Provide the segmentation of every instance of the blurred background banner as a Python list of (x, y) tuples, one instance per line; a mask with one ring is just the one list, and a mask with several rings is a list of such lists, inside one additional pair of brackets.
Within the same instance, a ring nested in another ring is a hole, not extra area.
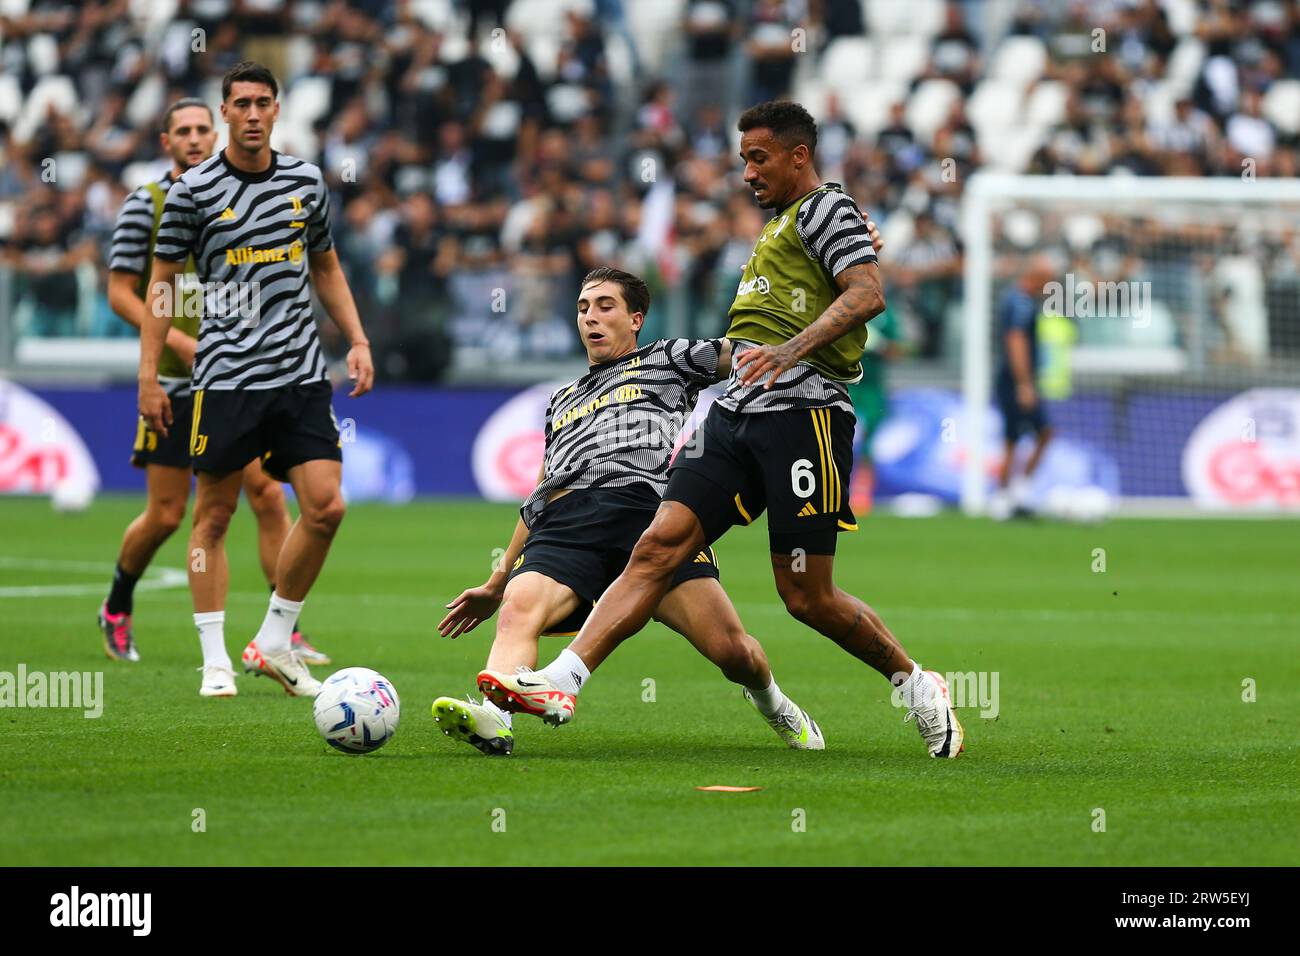
[[(264, 62), (279, 76), (281, 110), (271, 145), (320, 165), (331, 191), (336, 245), (375, 351), (377, 391), (359, 403), (336, 397), (338, 417), (353, 420), (348, 494), (402, 500), (414, 493), (521, 498), (536, 472), (546, 389), (585, 371), (573, 313), (579, 279), (594, 266), (615, 265), (645, 276), (654, 298), (642, 337), (722, 335), (740, 271), (766, 218), (741, 180), (736, 119), (749, 104), (783, 96), (804, 103), (820, 124), (816, 167), (880, 224), (887, 244), (881, 263), (894, 327), (879, 358), (882, 420), (873, 425), (881, 497), (919, 491), (978, 510), (989, 489), (1002, 424), (991, 393), (1000, 348), (997, 305), (1036, 255), (1054, 263), (1051, 285), (1036, 290), (1039, 386), (1058, 438), (1034, 482), (1036, 499), (1092, 488), (1124, 506), (1294, 509), (1296, 407), (1287, 395), (1300, 381), (1300, 2), (1278, 0), (193, 0), (0, 0), (0, 376), (46, 402), (86, 443), (89, 469), (67, 445), (67, 466), (113, 490), (141, 491), (144, 477), (127, 463), (135, 430), (136, 332), (107, 305), (107, 251), (114, 220), (129, 192), (164, 171), (157, 126), (168, 103), (193, 95), (218, 108), (222, 73), (246, 57)], [(345, 342), (321, 319), (322, 343), (340, 385)], [(48, 469), (40, 480), (11, 478), (5, 490), (49, 490)], [(1259, 413), (1254, 432), (1233, 417)]]

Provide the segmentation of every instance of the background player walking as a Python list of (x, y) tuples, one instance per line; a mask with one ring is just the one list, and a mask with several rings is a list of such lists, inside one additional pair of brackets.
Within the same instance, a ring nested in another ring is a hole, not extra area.
[[(190, 383), (201, 305), (196, 289), (184, 296), (172, 294), (173, 317), (159, 365), (159, 379), (171, 402), (174, 427), (169, 435), (161, 435), (139, 419), (131, 464), (146, 470), (147, 507), (125, 530), (110, 590), (99, 611), (98, 622), (108, 657), (120, 660), (139, 661), (132, 625), (134, 587), (163, 543), (177, 530), (184, 516), (192, 482), (188, 444), (193, 402)], [(175, 178), (212, 155), (216, 137), (212, 113), (202, 99), (186, 98), (175, 101), (164, 114), (159, 140), (172, 165), (159, 180), (145, 184), (128, 197), (118, 215), (112, 237), (108, 291), (110, 305), (121, 318), (138, 328), (142, 327), (150, 263), (167, 192)], [(265, 475), (256, 460), (243, 469), (243, 488), (257, 520), (259, 560), (273, 590), (275, 561), (291, 523), (281, 486)], [(291, 639), (307, 664), (329, 664), (331, 659), (311, 646), (298, 628)], [(186, 261), (185, 284), (194, 278), (193, 258)]]
[(277, 557), (274, 591), (263, 625), (243, 653), (244, 670), (273, 677), (290, 695), (313, 696), (320, 687), (290, 643), (302, 603), (320, 571), (345, 510), (341, 492), (341, 443), (324, 358), (312, 314), (310, 285), (351, 345), (346, 361), (354, 398), (370, 390), (374, 376), (370, 350), (330, 235), (330, 198), (318, 167), (270, 148), (270, 139), (279, 111), (277, 81), (263, 65), (244, 61), (223, 77), (221, 113), (229, 128), (229, 146), (179, 177), (168, 193), (154, 251), (153, 272), (142, 335), (139, 386), (140, 411), (148, 426), (166, 437), (174, 424), (170, 399), (156, 378), (169, 317), (157, 301), (159, 290), (170, 287), (191, 255), (206, 298), (193, 370), (194, 406), (190, 434), (191, 461), (198, 478), (189, 572), (207, 687), (233, 687), (233, 671), (224, 644), (224, 607), (229, 581), (223, 540), (238, 500), (242, 468), (257, 458), (271, 477), (291, 482), (301, 509)]

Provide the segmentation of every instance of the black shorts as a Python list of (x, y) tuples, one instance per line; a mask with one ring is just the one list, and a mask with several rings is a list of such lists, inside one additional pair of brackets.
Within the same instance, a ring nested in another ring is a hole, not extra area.
[(1004, 423), (1004, 435), (1006, 441), (1015, 442), (1024, 434), (1038, 434), (1050, 425), (1041, 398), (1034, 408), (1026, 410), (1020, 406), (1016, 398), (1014, 381), (999, 379), (996, 390), (996, 398)]
[(847, 488), (852, 466), (855, 416), (833, 407), (737, 414), (714, 404), (697, 436), (680, 451), (672, 466), (664, 500), (678, 501), (691, 509), (700, 520), (710, 545), (735, 524), (750, 524), (767, 510), (770, 548), (776, 553), (834, 554), (838, 532), (857, 530), (856, 520), (849, 506)]
[(288, 470), (309, 460), (342, 460), (339, 428), (332, 407), (332, 388), (327, 382), (260, 390), (195, 390), (189, 450), (194, 471), (227, 474), (241, 469), (259, 457), (267, 474), (279, 481), (288, 481)]
[(193, 396), (188, 394), (170, 396), (172, 423), (165, 437), (149, 428), (143, 417), (138, 418), (136, 437), (130, 464), (139, 468), (155, 465), (189, 470), (191, 464), (189, 448), (193, 406)]
[[(577, 634), (595, 602), (622, 572), (638, 539), (652, 521), (660, 500), (648, 486), (576, 490), (546, 505), (530, 530), (525, 547), (510, 572), (510, 578), (534, 570), (574, 590), (581, 604), (569, 617), (547, 630), (547, 634)], [(671, 587), (695, 578), (719, 578), (717, 562), (710, 547), (678, 568)]]

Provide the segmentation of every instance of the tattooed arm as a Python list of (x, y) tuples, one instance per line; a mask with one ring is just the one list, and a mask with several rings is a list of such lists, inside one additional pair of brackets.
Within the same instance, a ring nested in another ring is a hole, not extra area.
[(743, 369), (740, 380), (748, 385), (767, 377), (763, 387), (770, 388), (779, 376), (809, 354), (850, 332), (884, 311), (885, 302), (879, 269), (875, 261), (847, 267), (834, 278), (840, 293), (822, 315), (801, 332), (783, 344), (750, 349), (735, 360), (736, 369)]

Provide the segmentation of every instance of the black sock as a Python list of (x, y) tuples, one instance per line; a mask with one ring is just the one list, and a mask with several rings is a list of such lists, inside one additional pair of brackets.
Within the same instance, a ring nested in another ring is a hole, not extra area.
[(119, 564), (116, 565), (110, 592), (107, 599), (107, 610), (109, 614), (116, 615), (122, 613), (132, 614), (133, 610), (133, 592), (139, 578), (128, 573)]

